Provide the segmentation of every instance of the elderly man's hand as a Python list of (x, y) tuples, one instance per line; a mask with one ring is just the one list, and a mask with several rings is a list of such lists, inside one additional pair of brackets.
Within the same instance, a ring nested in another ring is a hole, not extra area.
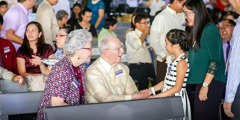
[(140, 92), (132, 95), (132, 99), (139, 99), (148, 98), (150, 95), (146, 92)]
[(149, 97), (152, 93), (153, 92), (149, 89), (144, 89), (146, 90), (141, 90), (140, 93), (147, 94), (148, 94)]
[(225, 101), (224, 102), (223, 106), (225, 114), (229, 117), (234, 117), (234, 115), (231, 110), (232, 104), (233, 103), (229, 103)]

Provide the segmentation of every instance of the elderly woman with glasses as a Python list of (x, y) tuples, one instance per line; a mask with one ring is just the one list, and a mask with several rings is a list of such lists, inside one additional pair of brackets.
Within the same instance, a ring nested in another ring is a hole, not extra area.
[(83, 29), (79, 30), (75, 30), (73, 31), (68, 35), (64, 45), (64, 49), (66, 53), (66, 56), (53, 66), (51, 71), (46, 82), (46, 84), (42, 98), (39, 107), (38, 114), (38, 118), (36, 119), (40, 120), (44, 119), (44, 115), (43, 112), (44, 108), (52, 106), (73, 105), (82, 104), (86, 103), (85, 102), (85, 96), (84, 98), (85, 90), (85, 73), (86, 69), (84, 64), (82, 63), (88, 62), (90, 61), (92, 52), (93, 52), (91, 44), (92, 38), (92, 34), (87, 31)]

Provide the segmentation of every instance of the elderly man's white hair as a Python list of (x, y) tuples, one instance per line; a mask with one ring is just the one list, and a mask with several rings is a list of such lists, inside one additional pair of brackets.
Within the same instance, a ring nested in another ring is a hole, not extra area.
[(75, 50), (78, 50), (84, 47), (87, 42), (90, 41), (91, 43), (92, 39), (92, 34), (86, 30), (84, 29), (78, 29), (76, 30), (75, 30), (69, 33), (66, 40), (64, 44), (64, 49), (67, 55), (71, 55), (74, 54)]
[(112, 35), (106, 35), (103, 37), (102, 38), (99, 43), (98, 46), (99, 49), (102, 54), (102, 50), (107, 49), (109, 49), (110, 45), (109, 47), (109, 41), (113, 39), (118, 39), (118, 38)]

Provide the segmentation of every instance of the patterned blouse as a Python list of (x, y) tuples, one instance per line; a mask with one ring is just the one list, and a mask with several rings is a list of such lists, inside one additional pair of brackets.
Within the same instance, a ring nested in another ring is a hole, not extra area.
[[(40, 102), (38, 112), (37, 120), (43, 120), (44, 118), (44, 108), (52, 106), (51, 105), (51, 97), (57, 97), (64, 98), (64, 102), (65, 102), (70, 105), (84, 104), (85, 102), (85, 96), (82, 96), (81, 104), (80, 101), (80, 97), (79, 92), (80, 94), (79, 88), (74, 86), (74, 81), (77, 81), (75, 77), (73, 68), (71, 64), (71, 63), (67, 57), (65, 57), (62, 59), (57, 63), (53, 67), (47, 79), (43, 95)], [(82, 75), (81, 76), (84, 94), (85, 94), (85, 75), (86, 69), (84, 64), (82, 64), (79, 66), (79, 70), (80, 70)], [(79, 84), (81, 83), (78, 80)]]
[(56, 59), (62, 60), (60, 59), (64, 58), (64, 54), (63, 49), (59, 48), (57, 48), (57, 51), (55, 53), (53, 58)]

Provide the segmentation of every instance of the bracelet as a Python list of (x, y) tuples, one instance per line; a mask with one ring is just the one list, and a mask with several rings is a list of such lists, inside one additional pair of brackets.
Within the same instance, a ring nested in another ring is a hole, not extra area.
[(13, 75), (12, 77), (12, 81), (14, 81), (15, 83), (14, 78), (18, 75)]
[(149, 88), (151, 89), (153, 95), (156, 95), (154, 88), (154, 87)]

